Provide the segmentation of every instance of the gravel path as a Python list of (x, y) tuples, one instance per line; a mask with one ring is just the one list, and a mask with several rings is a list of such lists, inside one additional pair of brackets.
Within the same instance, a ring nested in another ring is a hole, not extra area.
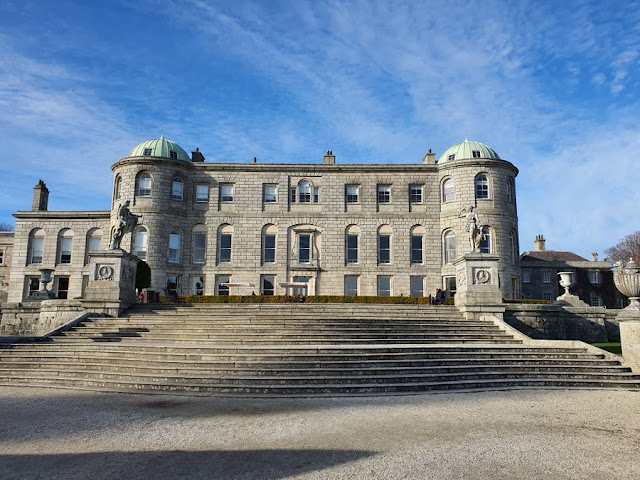
[(405, 396), (280, 399), (225, 398), (161, 395), (113, 394), (67, 390), (0, 387), (0, 479), (119, 479), (123, 478), (280, 479), (285, 478), (326, 479), (420, 479), (427, 478), (514, 479), (519, 478), (640, 479), (640, 392), (592, 390), (571, 391), (547, 390), (430, 394)]

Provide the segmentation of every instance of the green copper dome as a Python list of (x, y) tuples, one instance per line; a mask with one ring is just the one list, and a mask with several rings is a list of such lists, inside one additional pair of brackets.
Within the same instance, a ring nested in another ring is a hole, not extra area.
[(171, 159), (171, 158), (189, 162), (192, 160), (187, 153), (178, 145), (174, 142), (165, 139), (163, 135), (161, 138), (148, 140), (136, 146), (128, 155), (128, 157), (146, 156), (153, 157), (159, 157)]
[(446, 150), (440, 157), (437, 164), (441, 164), (450, 161), (464, 159), (472, 159), (476, 158), (485, 159), (493, 159), (500, 160), (500, 156), (491, 148), (486, 145), (479, 142), (470, 141), (466, 138), (464, 142), (453, 146)]

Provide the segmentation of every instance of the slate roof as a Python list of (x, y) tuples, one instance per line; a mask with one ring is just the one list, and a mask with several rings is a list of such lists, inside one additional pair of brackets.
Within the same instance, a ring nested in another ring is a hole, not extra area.
[(572, 261), (588, 261), (588, 260), (572, 252), (566, 251), (560, 251), (547, 250), (543, 251), (526, 251), (521, 256), (521, 261), (534, 260), (563, 262)]

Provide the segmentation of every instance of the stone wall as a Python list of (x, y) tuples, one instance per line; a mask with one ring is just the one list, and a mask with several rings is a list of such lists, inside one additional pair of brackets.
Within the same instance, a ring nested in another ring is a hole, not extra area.
[(503, 319), (506, 323), (532, 338), (537, 339), (560, 340), (579, 340), (587, 343), (606, 342), (608, 333), (615, 333), (615, 317), (605, 309), (596, 307), (582, 308), (551, 305), (507, 304)]
[(6, 303), (2, 305), (2, 315), (0, 319), (0, 337), (37, 337), (46, 335), (84, 316), (86, 312), (79, 301), (53, 300), (46, 300), (41, 302), (25, 303)]

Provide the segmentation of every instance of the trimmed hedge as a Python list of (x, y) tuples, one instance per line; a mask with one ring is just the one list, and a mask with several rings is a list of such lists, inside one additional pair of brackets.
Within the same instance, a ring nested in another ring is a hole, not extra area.
[[(303, 303), (352, 303), (375, 304), (413, 304), (428, 305), (432, 302), (430, 297), (381, 296), (306, 296)], [(300, 298), (296, 296), (276, 295), (271, 296), (257, 295), (238, 296), (236, 295), (222, 296), (179, 296), (176, 303), (191, 304), (226, 303), (268, 303), (272, 304), (285, 303), (298, 303)], [(169, 303), (165, 296), (161, 296), (161, 303)]]

